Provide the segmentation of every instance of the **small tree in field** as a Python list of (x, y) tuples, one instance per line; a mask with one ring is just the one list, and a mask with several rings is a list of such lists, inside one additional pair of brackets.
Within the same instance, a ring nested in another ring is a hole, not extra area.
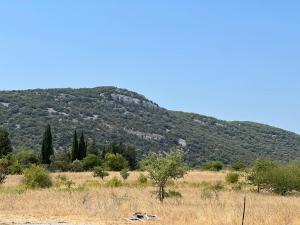
[(261, 158), (262, 159), (257, 159), (255, 163), (247, 177), (251, 184), (257, 186), (257, 192), (259, 193), (261, 189), (266, 187), (268, 183), (271, 170), (278, 166), (275, 162), (269, 159)]
[(130, 173), (129, 175), (129, 170), (126, 168), (124, 168), (124, 169), (120, 171), (120, 173), (121, 177), (125, 180), (129, 177)]
[(105, 171), (106, 170), (102, 167), (98, 166), (94, 168), (93, 175), (95, 177), (100, 177), (103, 181), (105, 177), (110, 175), (109, 174), (109, 173)]
[(166, 193), (165, 189), (168, 181), (178, 179), (184, 176), (188, 170), (188, 168), (183, 161), (183, 153), (180, 151), (172, 151), (164, 155), (152, 153), (142, 163), (142, 167), (149, 173), (149, 177), (152, 181), (158, 188), (158, 197), (161, 202), (163, 202)]

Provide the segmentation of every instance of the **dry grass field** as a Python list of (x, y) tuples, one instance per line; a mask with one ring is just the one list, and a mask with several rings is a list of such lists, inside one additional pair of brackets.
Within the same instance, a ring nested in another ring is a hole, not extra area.
[[(152, 194), (153, 189), (150, 185), (144, 186), (135, 185), (139, 172), (132, 172), (124, 187), (112, 188), (105, 187), (100, 179), (94, 177), (89, 173), (64, 173), (67, 177), (76, 183), (74, 190), (68, 191), (55, 187), (48, 189), (28, 190), (24, 192), (17, 190), (22, 178), (18, 176), (9, 176), (6, 183), (1, 187), (0, 198), (0, 224), (25, 223), (67, 222), (74, 224), (88, 224), (111, 225), (134, 224), (138, 223), (164, 225), (241, 225), (243, 197), (247, 195), (247, 204), (245, 225), (300, 225), (300, 197), (294, 196), (284, 197), (266, 193), (256, 194), (248, 190), (233, 191), (228, 187), (219, 193), (218, 199), (214, 196), (204, 196), (202, 185), (195, 185), (204, 181), (211, 182), (219, 180), (224, 181), (225, 173), (220, 173), (192, 171), (183, 179), (172, 185), (183, 194), (181, 199), (169, 198), (162, 205)], [(126, 220), (135, 212), (144, 212), (157, 215), (161, 220), (150, 222), (134, 222)], [(113, 173), (109, 176), (119, 175), (117, 173)], [(51, 174), (54, 178), (59, 174)]]

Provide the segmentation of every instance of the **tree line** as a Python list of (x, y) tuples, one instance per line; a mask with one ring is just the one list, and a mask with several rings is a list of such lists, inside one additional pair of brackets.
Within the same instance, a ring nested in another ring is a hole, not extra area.
[(120, 171), (123, 169), (133, 170), (137, 168), (136, 149), (134, 146), (121, 142), (114, 141), (101, 149), (96, 146), (94, 137), (89, 147), (83, 131), (81, 131), (78, 139), (77, 129), (74, 130), (70, 150), (66, 150), (54, 151), (52, 130), (50, 125), (47, 125), (43, 134), (40, 154), (38, 155), (32, 150), (26, 147), (20, 147), (14, 152), (9, 136), (9, 133), (0, 127), (0, 158), (4, 158), (7, 162), (8, 171), (12, 174), (19, 174), (27, 167), (31, 164), (41, 164), (51, 171), (78, 171), (90, 170), (97, 166), (105, 166), (106, 169), (111, 170)]

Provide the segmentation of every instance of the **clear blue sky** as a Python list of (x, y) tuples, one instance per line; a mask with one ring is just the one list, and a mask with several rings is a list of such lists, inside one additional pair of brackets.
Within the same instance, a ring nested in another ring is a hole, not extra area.
[(106, 85), (118, 86), (139, 92), (166, 108), (200, 113), (228, 120), (249, 120), (265, 123), (300, 133), (300, 1), (269, 1), (265, 0), (239, 1), (181, 1), (171, 0), (167, 1), (155, 0), (148, 1), (132, 0), (107, 1), (77, 0), (29, 0), (25, 1), (3, 0), (0, 4), (0, 89), (17, 89), (63, 87), (92, 87)]

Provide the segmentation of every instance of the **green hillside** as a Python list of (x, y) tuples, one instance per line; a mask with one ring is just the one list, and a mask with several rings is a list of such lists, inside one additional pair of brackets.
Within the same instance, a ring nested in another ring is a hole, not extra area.
[(69, 148), (71, 143), (73, 129), (83, 130), (89, 138), (89, 144), (94, 137), (100, 147), (114, 140), (121, 140), (137, 146), (139, 157), (149, 151), (164, 151), (177, 146), (183, 147), (187, 153), (187, 158), (191, 165), (198, 165), (209, 160), (220, 160), (226, 164), (238, 161), (250, 162), (259, 156), (266, 155), (279, 160), (286, 161), (300, 157), (300, 136), (296, 134), (265, 125), (249, 122), (228, 122), (196, 114), (170, 111), (161, 107), (139, 94), (127, 90), (110, 87), (99, 87), (90, 89), (50, 89), (44, 90), (40, 89), (21, 91), (0, 91), (0, 125), (6, 128), (10, 133), (14, 147), (25, 145), (40, 150), (41, 137), (46, 125), (50, 123), (53, 129), (54, 145), (57, 151)]

